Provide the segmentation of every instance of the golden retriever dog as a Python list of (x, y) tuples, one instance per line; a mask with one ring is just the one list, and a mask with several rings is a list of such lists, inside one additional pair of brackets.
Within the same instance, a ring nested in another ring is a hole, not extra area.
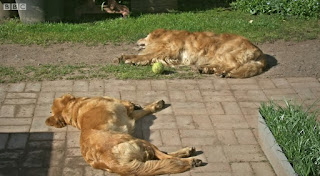
[(149, 34), (146, 38), (141, 39), (136, 43), (140, 46), (141, 52), (137, 55), (122, 55), (119, 59), (119, 61), (123, 61), (128, 64), (143, 65), (152, 64), (156, 62), (160, 62), (170, 67), (181, 66), (191, 66), (197, 69), (200, 73), (215, 74), (222, 77), (241, 78), (251, 77), (261, 73), (266, 68), (266, 61), (265, 56), (261, 50), (244, 37), (232, 34), (217, 34), (210, 32), (193, 32), (174, 30), (157, 29)]
[(123, 176), (148, 176), (166, 174), (180, 173), (202, 164), (202, 161), (191, 157), (195, 152), (195, 148), (187, 147), (175, 152), (166, 154), (162, 152), (155, 146), (145, 140), (139, 139), (129, 135), (134, 131), (135, 121), (145, 116), (156, 112), (162, 109), (165, 102), (161, 100), (148, 105), (143, 108), (128, 101), (115, 99), (108, 97), (93, 97), (95, 98), (81, 97), (77, 98), (68, 94), (54, 100), (52, 107), (52, 116), (46, 119), (45, 123), (49, 126), (60, 128), (71, 125), (81, 130), (80, 141), (81, 152), (86, 162), (95, 168), (100, 169), (119, 174)]

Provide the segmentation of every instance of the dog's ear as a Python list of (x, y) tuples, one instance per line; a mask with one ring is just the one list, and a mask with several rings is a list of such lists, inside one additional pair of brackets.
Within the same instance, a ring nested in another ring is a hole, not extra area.
[(63, 95), (61, 98), (61, 103), (65, 105), (70, 101), (75, 99), (75, 97), (70, 94), (66, 94), (67, 95)]
[(61, 128), (66, 126), (67, 125), (63, 118), (59, 116), (55, 115), (56, 116), (51, 116), (47, 118), (45, 122), (47, 126), (53, 126), (57, 128)]

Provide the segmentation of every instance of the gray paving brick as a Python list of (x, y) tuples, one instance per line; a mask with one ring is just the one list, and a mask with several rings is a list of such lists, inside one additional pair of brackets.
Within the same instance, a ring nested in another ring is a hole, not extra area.
[(10, 134), (8, 134), (2, 133), (4, 134), (0, 134), (0, 150), (1, 150), (5, 149), (9, 135)]
[(210, 119), (208, 115), (194, 115), (193, 118), (194, 125), (196, 129), (213, 129), (213, 127)]
[(23, 149), (27, 146), (26, 145), (28, 138), (28, 134), (24, 133), (20, 133), (16, 134), (10, 134), (8, 142), (8, 149)]
[(175, 114), (178, 115), (203, 115), (207, 114), (206, 107), (204, 103), (196, 102), (174, 102), (176, 103), (172, 103), (172, 107)]
[(250, 165), (250, 163), (246, 162), (242, 162), (244, 163), (231, 163), (231, 167), (233, 172), (236, 173), (240, 173), (244, 174), (249, 173), (253, 173), (253, 171)]
[(176, 116), (176, 118), (177, 124), (179, 129), (194, 129), (195, 127), (194, 122), (192, 116)]
[(39, 104), (37, 105), (36, 105), (34, 113), (34, 117), (46, 117), (44, 118), (51, 116), (51, 108), (52, 104)]
[(258, 143), (251, 130), (249, 129), (235, 129), (234, 132), (236, 136), (239, 143), (240, 144), (258, 144)]
[(151, 83), (151, 81), (149, 80), (140, 80), (135, 82), (137, 91), (138, 90), (147, 91), (148, 91), (152, 90)]
[(260, 145), (229, 145), (231, 146), (226, 145), (224, 147), (223, 145), (223, 150), (227, 157), (229, 161), (234, 162), (239, 162), (258, 161), (265, 161), (266, 159), (265, 155), (264, 155), (259, 146)]
[(61, 175), (66, 176), (75, 175), (79, 176), (83, 175), (84, 171), (83, 172), (83, 168), (73, 168), (65, 167), (63, 170), (63, 174)]
[(37, 98), (37, 94), (35, 93), (8, 93), (6, 97), (7, 99), (14, 98), (12, 99), (17, 99), (32, 98), (30, 99), (34, 98)]
[(26, 104), (28, 105), (23, 105), (17, 106), (17, 112), (16, 117), (33, 117), (35, 106), (36, 105), (30, 104)]
[(37, 82), (38, 83), (34, 83), (28, 82), (30, 83), (26, 83), (25, 92), (39, 92), (41, 89), (41, 83)]
[(261, 90), (237, 90), (233, 92), (235, 93), (234, 94), (237, 100), (240, 101), (266, 101), (268, 100), (263, 91)]
[(89, 89), (89, 83), (90, 82), (86, 81), (76, 80), (78, 81), (74, 81), (73, 87), (73, 91), (76, 92), (87, 92)]
[(10, 92), (23, 92), (26, 84), (22, 82), (20, 83), (14, 83), (8, 84), (7, 91)]
[(276, 88), (275, 84), (273, 83), (271, 79), (259, 79), (257, 80), (259, 85), (262, 89), (272, 89)]
[(205, 104), (208, 114), (225, 114), (224, 110), (220, 102), (206, 102)]
[(203, 100), (207, 102), (214, 102), (231, 101), (235, 101), (235, 99), (231, 91), (229, 90), (219, 90), (215, 91), (204, 91), (200, 92), (202, 93)]
[(213, 81), (211, 80), (197, 80), (198, 85), (201, 90), (214, 90), (215, 88), (213, 84)]
[(269, 163), (265, 162), (252, 162), (251, 165), (253, 169), (254, 173), (256, 173), (256, 175), (263, 176), (274, 176), (276, 175), (273, 170)]
[(180, 101), (186, 101), (186, 95), (184, 91), (174, 90), (170, 91), (169, 92), (169, 96), (171, 101), (175, 102)]
[(72, 92), (73, 85), (73, 81), (67, 80), (60, 80), (56, 81), (46, 81), (42, 82), (42, 89), (40, 89), (44, 92)]
[(3, 105), (2, 107), (1, 105), (0, 113), (0, 117), (14, 117), (15, 113), (15, 110), (16, 106), (14, 105)]
[(242, 113), (240, 108), (238, 104), (236, 103), (238, 102), (221, 102), (222, 105), (224, 110), (225, 114), (231, 114), (229, 115), (233, 114), (235, 115), (239, 114), (241, 115)]
[(231, 129), (244, 128), (248, 128), (248, 124), (247, 123), (242, 115), (214, 115), (210, 116), (210, 117), (214, 127), (217, 129)]
[(104, 90), (104, 81), (100, 80), (93, 80), (89, 82), (89, 91), (92, 92), (103, 92)]
[(1, 125), (0, 126), (5, 126), (10, 125), (8, 126), (13, 126), (17, 125), (15, 126), (26, 125), (31, 125), (32, 121), (32, 118), (0, 118), (1, 122)]
[(202, 147), (204, 154), (207, 158), (208, 162), (212, 162), (216, 163), (214, 162), (223, 163), (227, 163), (228, 161), (223, 151), (223, 148), (219, 145), (214, 145), (212, 146), (204, 146)]
[(109, 81), (105, 81), (105, 91), (114, 91), (116, 87), (118, 91), (129, 90), (134, 91), (136, 90), (136, 86), (134, 81), (130, 81), (126, 80), (126, 81), (121, 80), (115, 81), (107, 80)]
[(196, 80), (169, 80), (168, 82), (167, 80), (167, 85), (169, 90), (192, 90), (199, 89), (198, 85)]
[(170, 146), (173, 145), (181, 145), (181, 141), (180, 139), (178, 130), (177, 130), (171, 129), (173, 130), (161, 130), (161, 135), (163, 144), (166, 145)]
[(150, 82), (152, 90), (167, 90), (167, 84), (165, 80), (151, 80)]
[(216, 131), (218, 139), (221, 143), (225, 145), (229, 145), (238, 144), (238, 143), (237, 139), (233, 130), (218, 130)]
[(215, 88), (215, 90), (226, 90), (230, 89), (229, 84), (228, 85), (227, 80), (223, 79), (214, 79), (213, 82), (213, 84)]
[(284, 78), (275, 78), (271, 79), (274, 84), (277, 88), (291, 88), (291, 87), (288, 81)]
[(80, 131), (76, 131), (78, 132), (68, 132), (67, 135), (67, 148), (80, 147)]
[(203, 100), (203, 99), (199, 90), (186, 90), (185, 93), (187, 100), (187, 101), (191, 101), (202, 102)]
[(15, 105), (22, 104), (28, 105), (26, 104), (34, 104), (36, 103), (36, 99), (5, 99), (4, 104), (11, 104)]
[(30, 125), (18, 125), (20, 126), (14, 125), (7, 125), (5, 126), (0, 126), (0, 133), (12, 133), (25, 132), (29, 132), (30, 130)]
[(38, 104), (52, 104), (55, 97), (55, 92), (41, 92), (39, 95), (39, 97), (37, 103)]

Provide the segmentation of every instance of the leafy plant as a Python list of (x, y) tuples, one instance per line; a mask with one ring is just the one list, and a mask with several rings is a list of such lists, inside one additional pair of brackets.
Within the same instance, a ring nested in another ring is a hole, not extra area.
[(230, 4), (232, 8), (244, 11), (255, 15), (256, 14), (279, 14), (285, 16), (311, 17), (315, 17), (318, 18), (320, 13), (320, 5), (319, 0), (237, 0), (235, 1)]
[(273, 102), (267, 104), (263, 103), (260, 108), (260, 114), (264, 117), (267, 124), (284, 153), (287, 157), (289, 161), (298, 175), (309, 176), (320, 176), (320, 124), (316, 121), (317, 113), (308, 111), (312, 108), (312, 105), (309, 109), (305, 110), (300, 106), (287, 102), (285, 107), (279, 106)]

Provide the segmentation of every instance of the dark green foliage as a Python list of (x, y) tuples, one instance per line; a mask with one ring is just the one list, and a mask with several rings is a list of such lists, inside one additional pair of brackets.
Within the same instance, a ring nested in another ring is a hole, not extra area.
[(237, 1), (231, 3), (231, 7), (235, 9), (240, 10), (251, 13), (252, 14), (279, 14), (285, 16), (287, 16), (310, 17), (318, 18), (320, 13), (320, 5), (319, 0), (235, 0)]

